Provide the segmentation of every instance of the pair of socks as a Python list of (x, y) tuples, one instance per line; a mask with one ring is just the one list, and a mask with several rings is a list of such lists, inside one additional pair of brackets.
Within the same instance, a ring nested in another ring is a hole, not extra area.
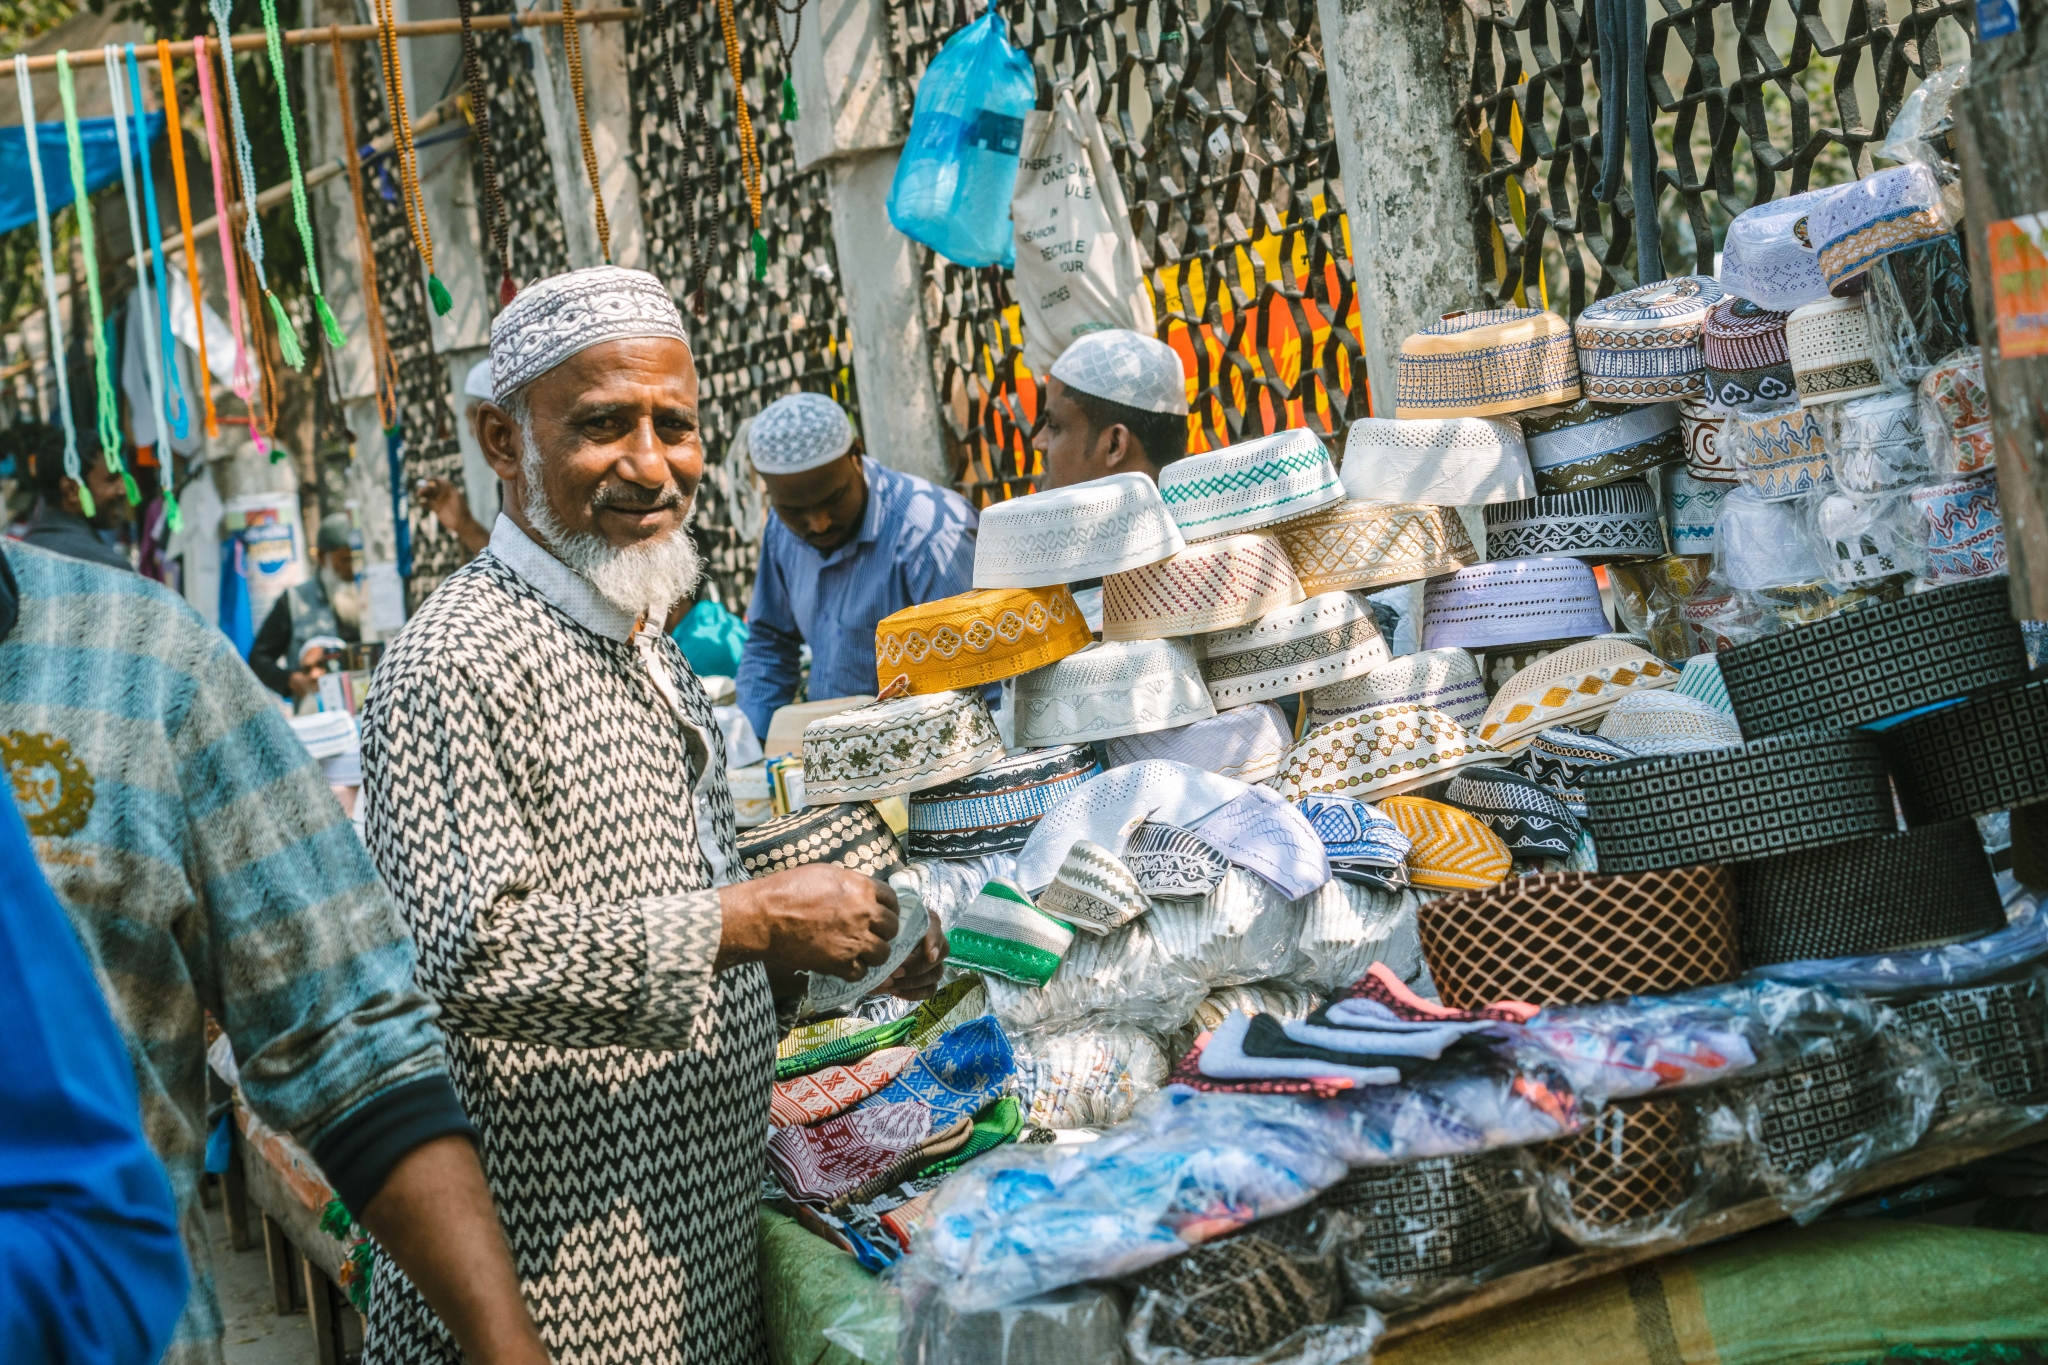
[(1337, 1079), (1358, 1087), (1396, 1085), (1404, 1078), (1401, 1070), (1395, 1065), (1358, 1065), (1356, 1057), (1335, 1062), (1316, 1056), (1251, 1055), (1245, 1047), (1257, 1024), (1259, 1044), (1284, 1052), (1297, 1049), (1279, 1028), (1277, 1020), (1263, 1014), (1255, 1018), (1233, 1010), (1212, 1033), (1199, 1061), (1201, 1073), (1213, 1080), (1230, 1081), (1285, 1079)]

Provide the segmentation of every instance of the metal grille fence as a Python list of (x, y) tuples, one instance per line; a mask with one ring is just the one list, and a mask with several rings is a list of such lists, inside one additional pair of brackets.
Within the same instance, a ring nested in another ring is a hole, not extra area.
[[(1198, 451), (1287, 427), (1308, 425), (1340, 445), (1348, 423), (1368, 410), (1341, 186), (1314, 0), (997, 0), (1015, 42), (1031, 55), (1039, 75), (1041, 108), (1057, 82), (1090, 78), (1152, 294), (1161, 337), (1180, 350), (1197, 388), (1189, 449)], [(1044, 382), (1025, 368), (1007, 269), (964, 269), (924, 250), (924, 306), (959, 484), (979, 505), (1029, 491), (1036, 468), (1029, 441)], [(888, 0), (896, 67), (913, 86), (946, 37), (982, 12), (966, 0)]]
[[(1654, 105), (1659, 233), (1668, 274), (1709, 273), (1728, 222), (1750, 205), (1869, 174), (1873, 155), (1914, 84), (1963, 50), (1973, 7), (1969, 0), (1724, 0), (1636, 0), (1647, 11), (1647, 88)], [(1611, 206), (1593, 199), (1601, 171), (1600, 109), (1594, 0), (1444, 0), (1450, 18), (1463, 25), (1470, 62), (1463, 121), (1473, 169), (1482, 248), (1479, 275), (1491, 301), (1553, 307), (1567, 316), (1637, 283), (1634, 215), (1626, 183)]]

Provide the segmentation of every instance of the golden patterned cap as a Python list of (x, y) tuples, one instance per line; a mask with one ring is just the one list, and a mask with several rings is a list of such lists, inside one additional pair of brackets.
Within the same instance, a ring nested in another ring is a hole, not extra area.
[(1609, 712), (1626, 694), (1676, 686), (1681, 669), (1657, 657), (1638, 640), (1604, 637), (1586, 640), (1546, 656), (1515, 673), (1503, 683), (1479, 725), (1480, 740), (1511, 753), (1520, 749), (1546, 728), (1562, 724), (1578, 727)]
[(1448, 314), (1402, 341), (1397, 360), (1396, 419), (1494, 416), (1577, 399), (1582, 391), (1580, 369), (1571, 326), (1553, 311), (1509, 308)]
[(972, 689), (1044, 666), (1088, 646), (1093, 637), (1068, 587), (1056, 586), (1025, 589), (980, 589), (904, 609), (880, 620), (876, 629), (878, 689), (885, 689), (899, 676), (908, 677), (910, 695)]
[(1271, 532), (1286, 550), (1305, 593), (1311, 596), (1334, 590), (1376, 590), (1455, 571), (1479, 561), (1461, 516), (1453, 509), (1430, 504), (1349, 500), (1272, 528)]
[(1476, 738), (1443, 712), (1415, 705), (1391, 705), (1348, 715), (1311, 731), (1290, 753), (1271, 784), (1290, 802), (1318, 794), (1341, 795), (1371, 801), (1442, 781), (1459, 767), (1503, 759), (1502, 752)]
[(1394, 822), (1409, 839), (1412, 846), (1406, 860), (1410, 882), (1415, 886), (1459, 890), (1490, 888), (1504, 881), (1512, 869), (1513, 857), (1504, 842), (1484, 822), (1468, 812), (1449, 805), (1412, 796), (1397, 796), (1378, 802), (1379, 811)]

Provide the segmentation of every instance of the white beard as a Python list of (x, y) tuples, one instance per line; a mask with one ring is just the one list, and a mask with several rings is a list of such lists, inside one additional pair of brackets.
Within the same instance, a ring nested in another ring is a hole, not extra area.
[(627, 547), (615, 547), (596, 534), (571, 532), (561, 522), (542, 490), (542, 466), (529, 420), (522, 424), (522, 472), (526, 490), (524, 509), (531, 528), (573, 572), (586, 579), (601, 596), (627, 614), (661, 623), (673, 606), (694, 594), (703, 567), (689, 530), (693, 506), (686, 505), (681, 523), (670, 533)]
[(354, 581), (341, 579), (332, 568), (323, 565), (320, 571), (320, 578), (323, 590), (339, 624), (346, 629), (359, 629), (363, 612), (363, 592)]

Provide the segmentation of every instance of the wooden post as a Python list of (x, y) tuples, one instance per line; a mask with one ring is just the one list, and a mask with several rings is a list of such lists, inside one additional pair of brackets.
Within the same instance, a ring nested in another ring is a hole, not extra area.
[(282, 1317), (296, 1312), (294, 1276), (295, 1263), (299, 1258), (282, 1226), (266, 1214), (263, 1219), (266, 1258), (273, 1292), (274, 1312)]
[(224, 1212), (227, 1225), (230, 1249), (236, 1252), (248, 1250), (253, 1244), (248, 1225), (248, 1203), (246, 1177), (242, 1165), (245, 1151), (238, 1131), (231, 1138), (232, 1148), (228, 1168), (222, 1177)]
[(2048, 619), (2048, 355), (2007, 354), (2013, 338), (1999, 338), (1989, 230), (2018, 216), (2048, 213), (2048, 4), (2021, 4), (2021, 31), (1982, 43), (1971, 84), (1955, 102), (1955, 136), (1965, 198), (1975, 314), (1993, 412), (2001, 512), (2011, 566), (2011, 598), (2015, 615), (2022, 619)]
[(304, 1290), (313, 1332), (315, 1365), (339, 1365), (340, 1358), (337, 1335), (338, 1324), (333, 1297), (336, 1291), (325, 1272), (308, 1258), (301, 1257), (304, 1279)]

